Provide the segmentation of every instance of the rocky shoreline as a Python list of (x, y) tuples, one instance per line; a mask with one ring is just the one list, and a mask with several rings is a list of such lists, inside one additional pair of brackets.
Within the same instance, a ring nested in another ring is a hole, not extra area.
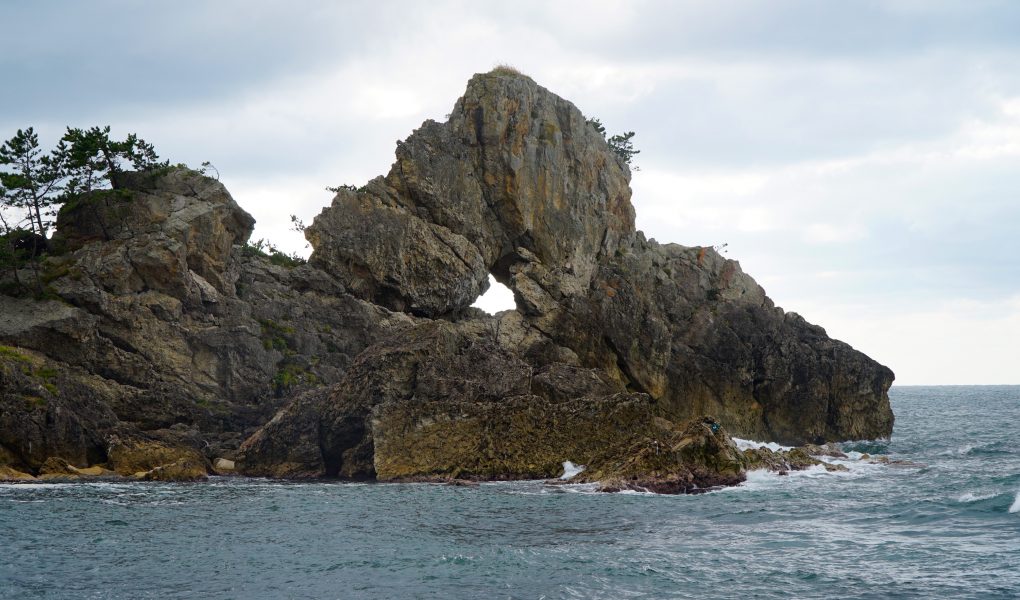
[[(456, 486), (475, 486), (484, 481), (543, 480), (548, 485), (597, 484), (597, 491), (609, 493), (631, 491), (670, 494), (698, 494), (745, 482), (748, 471), (767, 471), (782, 475), (818, 466), (830, 472), (847, 471), (844, 465), (823, 460), (827, 458), (850, 459), (836, 444), (814, 445), (776, 450), (763, 446), (740, 449), (713, 418), (706, 417), (689, 422), (682, 431), (668, 427), (662, 432), (671, 443), (665, 443), (654, 437), (643, 440), (623, 454), (628, 458), (622, 460), (595, 462), (593, 466), (580, 465), (556, 478), (542, 478), (501, 474), (486, 476), (459, 471), (448, 475), (413, 475), (378, 478), (381, 483), (429, 483)], [(34, 475), (0, 465), (0, 483), (83, 483), (98, 482), (121, 483), (134, 481), (157, 482), (201, 482), (211, 477), (246, 477), (236, 471), (234, 461), (220, 458), (211, 463), (193, 455), (149, 469), (134, 472), (123, 459), (85, 467), (76, 467), (62, 459), (50, 457)], [(858, 460), (872, 464), (918, 467), (922, 465), (901, 461), (892, 461), (886, 456), (863, 455)]]
[[(248, 476), (396, 481), (441, 481), (556, 478), (567, 458), (588, 467), (571, 482), (598, 481), (607, 490), (641, 489), (680, 494), (740, 482), (749, 468), (788, 470), (818, 464), (808, 450), (739, 452), (729, 435), (799, 445), (889, 437), (894, 422), (887, 395), (893, 372), (796, 315), (777, 308), (753, 279), (712, 248), (657, 243), (635, 230), (628, 167), (575, 106), (520, 74), (499, 70), (473, 77), (445, 123), (429, 121), (398, 145), (393, 170), (357, 189), (344, 187), (305, 232), (314, 249), (307, 264), (270, 255), (247, 243), (255, 222), (216, 180), (186, 168), (123, 174), (116, 194), (97, 192), (60, 211), (50, 254), (40, 264), (45, 296), (0, 295), (0, 478), (14, 480), (196, 480), (227, 468)], [(513, 290), (517, 309), (491, 316), (469, 306), (487, 287), (490, 274)]]

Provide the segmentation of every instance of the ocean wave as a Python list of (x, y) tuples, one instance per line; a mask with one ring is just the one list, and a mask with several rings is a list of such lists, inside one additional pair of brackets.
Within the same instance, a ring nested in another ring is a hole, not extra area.
[(792, 450), (793, 446), (783, 446), (774, 442), (765, 442), (743, 439), (734, 437), (732, 439), (739, 449), (743, 451), (743, 450), (763, 448), (767, 448), (775, 452)]
[(540, 493), (561, 492), (568, 493), (591, 494), (599, 493), (600, 483), (585, 483), (583, 484), (568, 484), (553, 486), (546, 486), (540, 490)]
[(784, 475), (765, 469), (758, 469), (747, 471), (745, 481), (735, 486), (721, 488), (710, 493), (721, 493), (747, 491), (757, 491), (770, 489), (780, 486), (796, 484), (799, 480), (854, 476), (853, 472), (843, 471), (828, 471), (824, 465), (814, 465), (801, 470), (791, 471)]
[(74, 488), (83, 485), (79, 483), (40, 483), (36, 481), (29, 481), (18, 483), (0, 483), (0, 489), (11, 490), (16, 490), (35, 491), (49, 489)]
[(974, 450), (975, 446), (972, 444), (966, 444), (955, 448), (947, 449), (942, 451), (937, 454), (941, 456), (952, 455), (964, 455), (968, 454)]
[(957, 498), (957, 501), (961, 503), (969, 503), (981, 501), (993, 498), (997, 496), (997, 493), (983, 494), (977, 494), (970, 492), (965, 492)]
[(857, 440), (842, 442), (839, 445), (845, 453), (855, 452), (864, 453), (871, 455), (882, 454), (886, 454), (890, 443), (890, 439), (877, 439), (873, 440)]
[(1011, 455), (1016, 451), (1013, 447), (1001, 442), (996, 443), (974, 444), (964, 444), (954, 448), (945, 449), (937, 453), (938, 456), (946, 456), (977, 457)]
[(1009, 513), (1020, 513), (1020, 491), (1018, 491), (1015, 498), (1013, 503), (1009, 509)]

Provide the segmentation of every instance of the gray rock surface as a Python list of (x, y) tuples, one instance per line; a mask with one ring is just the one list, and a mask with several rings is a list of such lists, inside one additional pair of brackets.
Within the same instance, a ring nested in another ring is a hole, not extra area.
[[(368, 298), (398, 310), (456, 321), (442, 325), (442, 336), (429, 323), (365, 351), (355, 368), (332, 392), (298, 404), (289, 418), (284, 412), (273, 423), (275, 433), (258, 439), (262, 444), (298, 424), (319, 434), (304, 438), (308, 455), (317, 444), (327, 456), (310, 470), (316, 474), (416, 477), (413, 468), (392, 466), (411, 456), (427, 456), (418, 477), (445, 473), (471, 453), (465, 450), (455, 458), (393, 442), (420, 434), (418, 424), (440, 419), (448, 425), (430, 433), (428, 444), (463, 449), (475, 442), (451, 434), (466, 425), (452, 414), (475, 414), (467, 405), (497, 401), (494, 412), (609, 397), (627, 392), (650, 397), (655, 415), (677, 424), (712, 413), (728, 431), (746, 437), (796, 444), (889, 436), (894, 422), (887, 395), (892, 372), (795, 315), (776, 308), (756, 281), (711, 248), (657, 244), (635, 231), (628, 170), (576, 107), (523, 76), (498, 71), (474, 77), (445, 124), (428, 121), (397, 147), (397, 160), (387, 177), (374, 179), (358, 191), (342, 191), (309, 229), (313, 262)], [(488, 318), (463, 312), (482, 276), (481, 266), (513, 290), (518, 311)], [(439, 236), (407, 235), (378, 247), (375, 235), (398, 230), (392, 222), (459, 236), (455, 254), (472, 260), (451, 260), (451, 244), (438, 243)], [(251, 442), (243, 452), (242, 468), (266, 473), (277, 460), (270, 447)], [(492, 399), (470, 383), (497, 369), (528, 385), (504, 388)], [(432, 276), (409, 276), (408, 263), (432, 265)], [(354, 449), (361, 462), (356, 469), (338, 455)], [(341, 449), (328, 442), (334, 430), (345, 441)], [(499, 468), (474, 463), (475, 472), (495, 473)], [(384, 448), (368, 449), (376, 439), (388, 440)], [(486, 331), (490, 337), (485, 351), (477, 351)], [(404, 423), (397, 436), (389, 431), (393, 423)]]
[[(734, 452), (725, 433), (795, 444), (889, 436), (893, 421), (887, 394), (893, 372), (774, 304), (751, 277), (712, 249), (655, 243), (635, 230), (628, 169), (576, 107), (521, 75), (501, 69), (473, 77), (445, 123), (428, 121), (398, 146), (392, 171), (356, 190), (342, 190), (305, 232), (314, 249), (309, 264), (287, 267), (243, 246), (254, 223), (217, 181), (185, 169), (125, 176), (123, 188), (82, 198), (62, 211), (43, 275), (51, 301), (0, 296), (0, 359), (4, 403), (0, 409), (0, 464), (33, 475), (53, 456), (76, 468), (101, 463), (121, 473), (135, 464), (152, 478), (201, 478), (214, 459), (236, 460), (236, 471), (252, 475), (400, 479), (552, 477), (563, 460), (589, 461), (611, 489), (639, 485), (673, 493), (739, 481), (750, 459)], [(489, 316), (469, 306), (486, 288), (489, 273), (513, 290), (518, 310)], [(39, 368), (54, 378), (38, 383)]]
[[(287, 269), (240, 245), (247, 240), (253, 221), (218, 182), (183, 168), (158, 175), (126, 174), (125, 187), (79, 201), (61, 213), (55, 240), (65, 253), (47, 258), (42, 267), (49, 294), (59, 300), (38, 300), (0, 295), (0, 340), (14, 355), (38, 357), (58, 373), (53, 397), (5, 384), (5, 397), (42, 397), (47, 409), (13, 400), (2, 407), (6, 422), (0, 422), (0, 452), (8, 462), (33, 472), (51, 453), (77, 464), (106, 462), (106, 440), (112, 435), (181, 429), (195, 433), (173, 442), (198, 447), (209, 457), (231, 457), (243, 439), (268, 420), (290, 395), (336, 381), (353, 358), (385, 331), (410, 326), (412, 318), (351, 297), (335, 278), (306, 264)], [(20, 378), (15, 367), (5, 377)], [(56, 410), (60, 420), (47, 415)]]

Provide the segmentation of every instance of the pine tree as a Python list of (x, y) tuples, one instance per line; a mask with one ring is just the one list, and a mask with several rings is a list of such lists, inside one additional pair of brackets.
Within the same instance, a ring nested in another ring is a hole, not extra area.
[(23, 222), (28, 222), (30, 231), (45, 238), (55, 212), (54, 207), (58, 204), (66, 172), (63, 161), (57, 153), (44, 155), (39, 146), (37, 135), (31, 127), (25, 130), (20, 130), (0, 147), (0, 166), (7, 167), (0, 172), (0, 200), (3, 209), (13, 209), (23, 215)]
[[(612, 136), (607, 138), (607, 133), (605, 127), (598, 118), (587, 119), (587, 123), (603, 136), (612, 152), (623, 159), (626, 164), (631, 165), (633, 156), (641, 152), (634, 149), (632, 139), (636, 133), (632, 131)], [(633, 169), (637, 170), (636, 165)]]
[[(85, 129), (69, 128), (51, 153), (45, 154), (39, 145), (38, 137), (33, 128), (19, 129), (15, 135), (0, 146), (0, 271), (10, 271), (15, 284), (21, 286), (17, 270), (29, 265), (35, 273), (36, 292), (42, 292), (38, 271), (39, 257), (48, 250), (48, 232), (58, 207), (73, 200), (88, 199), (98, 190), (121, 188), (123, 172), (129, 168), (139, 171), (146, 171), (169, 166), (169, 162), (159, 162), (153, 147), (133, 134), (120, 141), (110, 139), (110, 126)], [(103, 223), (96, 206), (90, 204), (91, 209)]]
[(636, 132), (631, 131), (621, 134), (615, 135), (609, 138), (607, 142), (611, 150), (623, 159), (626, 164), (630, 165), (634, 155), (640, 153), (640, 150), (635, 150), (631, 141)]
[(121, 176), (124, 171), (124, 163), (129, 164), (134, 170), (141, 171), (168, 166), (168, 162), (159, 162), (153, 146), (140, 139), (134, 134), (129, 134), (124, 141), (110, 140), (110, 126), (85, 129), (69, 128), (59, 143), (55, 154), (59, 156), (66, 166), (68, 178), (66, 189), (66, 197), (81, 196), (108, 185), (115, 190), (121, 186)]

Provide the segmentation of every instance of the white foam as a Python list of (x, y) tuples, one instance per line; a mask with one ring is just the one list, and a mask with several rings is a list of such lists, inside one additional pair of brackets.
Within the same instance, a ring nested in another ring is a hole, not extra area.
[[(596, 482), (597, 483), (575, 484), (570, 484), (555, 486), (555, 490), (571, 493), (592, 494), (599, 493), (600, 484)], [(540, 493), (549, 493), (552, 488), (548, 487), (543, 487)]]
[(660, 494), (656, 494), (646, 489), (642, 488), (642, 490), (637, 490), (627, 489), (621, 490), (617, 493), (621, 495), (644, 495), (657, 496)]
[(746, 472), (746, 481), (733, 488), (724, 488), (724, 490), (729, 489), (735, 489), (742, 488), (754, 490), (770, 487), (779, 483), (779, 475), (771, 471), (761, 469), (759, 470), (751, 470)]
[(847, 467), (847, 471), (828, 471), (824, 464), (813, 465), (801, 470), (791, 470), (784, 475), (765, 469), (747, 470), (745, 481), (736, 486), (722, 488), (716, 492), (743, 491), (755, 491), (787, 485), (797, 485), (798, 480), (832, 478), (858, 478), (863, 477), (877, 470), (882, 466), (864, 462), (844, 459), (833, 459), (829, 457), (818, 457), (824, 462), (831, 464), (838, 464)]
[(965, 455), (970, 453), (976, 447), (972, 444), (966, 444), (953, 449), (949, 449), (939, 452), (938, 454), (943, 456), (948, 455)]
[(73, 487), (81, 485), (76, 483), (39, 483), (35, 481), (29, 480), (23, 483), (8, 483), (0, 484), (0, 488), (6, 489), (23, 490), (57, 489), (58, 488)]
[(792, 446), (783, 446), (773, 442), (764, 442), (735, 438), (731, 438), (740, 450), (767, 448), (773, 451), (787, 451), (792, 449)]
[(564, 472), (559, 479), (564, 480), (568, 480), (579, 474), (585, 470), (585, 465), (576, 465), (569, 460), (562, 463)]
[(1009, 509), (1009, 513), (1020, 513), (1020, 491), (1018, 491), (1013, 503)]
[(975, 494), (971, 492), (964, 492), (957, 500), (961, 503), (969, 503), (989, 499), (994, 497), (998, 494), (993, 493), (989, 494)]

